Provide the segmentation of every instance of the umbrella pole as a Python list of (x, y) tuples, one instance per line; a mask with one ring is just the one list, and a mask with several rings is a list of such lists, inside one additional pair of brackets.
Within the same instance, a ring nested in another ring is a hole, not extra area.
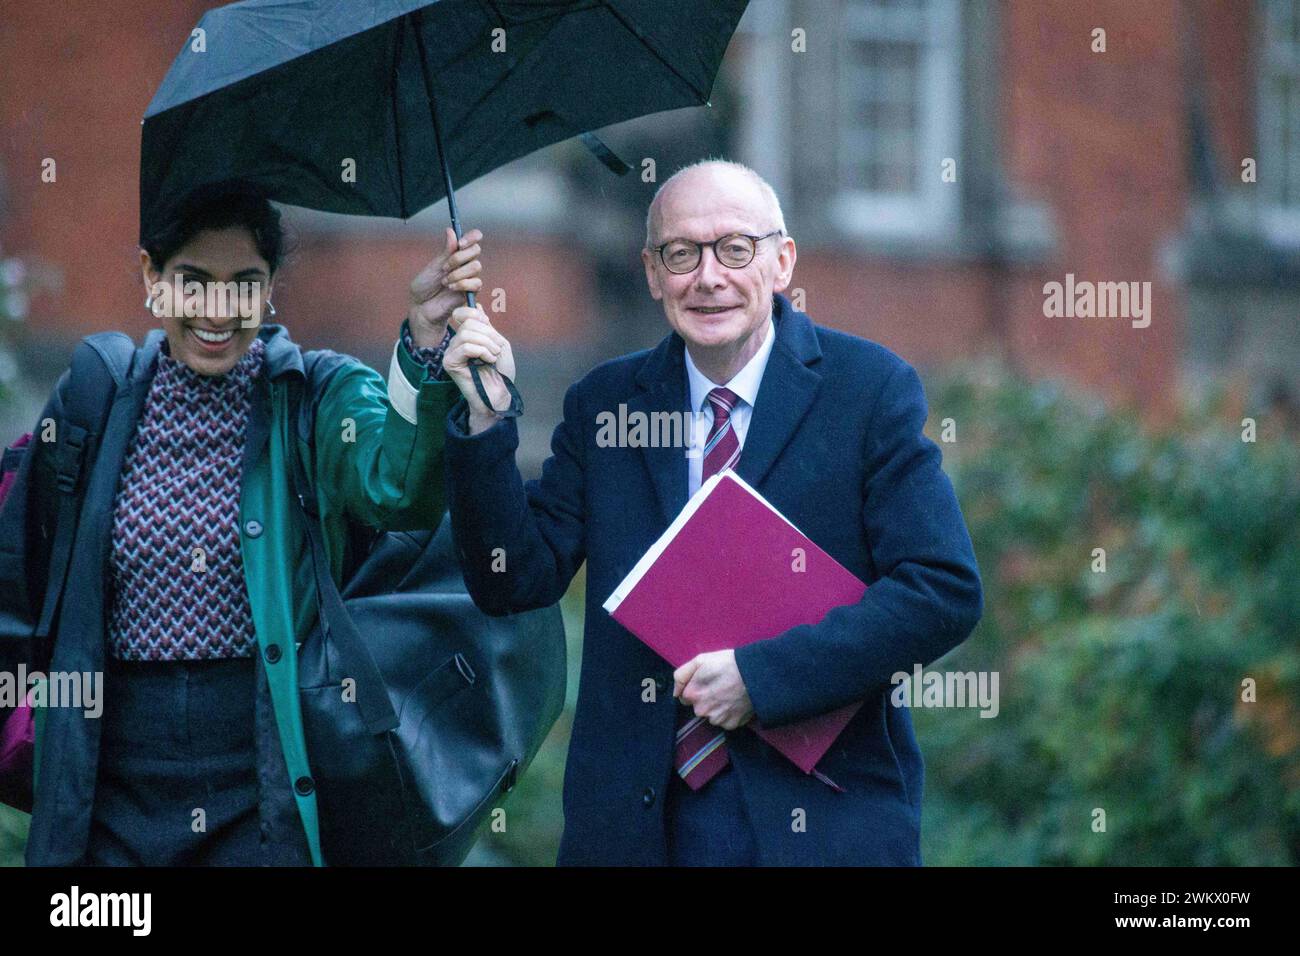
[[(436, 98), (428, 65), (422, 29), (423, 9), (415, 11), (411, 20), (419, 53), (421, 69), (432, 126), (447, 199), (451, 222), (457, 241), (462, 237), (462, 228), (460, 223), (451, 174), (443, 142), (441, 127), (436, 106)], [(476, 303), (474, 292), (466, 292), (467, 306), (474, 307)]]
[[(411, 21), (414, 29), (428, 105), (453, 229), (457, 240), (461, 239), (462, 231), (455, 199), (454, 189), (443, 141), (432, 80), (429, 70), (422, 30), (423, 8), (415, 12)], [(506, 417), (515, 417), (523, 413), (522, 399), (512, 380), (503, 374), (499, 375), (511, 397), (510, 406), (504, 411), (495, 409), (482, 383), (479, 368), (485, 364), (482, 360), (473, 360), (469, 367), (477, 393), (485, 406)], [(472, 308), (476, 305), (475, 293), (466, 292), (467, 305)]]

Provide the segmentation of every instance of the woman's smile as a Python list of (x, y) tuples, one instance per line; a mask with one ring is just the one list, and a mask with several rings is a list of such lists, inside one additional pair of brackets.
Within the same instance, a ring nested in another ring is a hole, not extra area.
[(198, 327), (190, 326), (188, 330), (196, 341), (198, 346), (206, 352), (213, 353), (219, 353), (223, 351), (233, 338), (235, 330), (231, 329), (219, 332)]

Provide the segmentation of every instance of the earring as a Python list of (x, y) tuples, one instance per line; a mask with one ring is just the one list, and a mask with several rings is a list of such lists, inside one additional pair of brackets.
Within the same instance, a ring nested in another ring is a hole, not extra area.
[(267, 300), (266, 304), (269, 311), (269, 315), (273, 317), (278, 313), (271, 301)]
[(144, 303), (146, 310), (152, 312), (153, 308), (153, 296), (150, 294), (146, 299)]

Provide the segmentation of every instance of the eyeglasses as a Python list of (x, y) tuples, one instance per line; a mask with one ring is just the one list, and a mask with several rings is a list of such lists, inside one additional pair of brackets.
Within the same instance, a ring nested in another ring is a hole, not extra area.
[(689, 274), (699, 266), (704, 246), (711, 246), (718, 261), (729, 268), (738, 269), (746, 267), (755, 257), (757, 242), (775, 235), (784, 235), (783, 230), (778, 229), (761, 236), (742, 234), (725, 235), (709, 243), (700, 243), (685, 239), (675, 239), (654, 247), (665, 267), (674, 274)]

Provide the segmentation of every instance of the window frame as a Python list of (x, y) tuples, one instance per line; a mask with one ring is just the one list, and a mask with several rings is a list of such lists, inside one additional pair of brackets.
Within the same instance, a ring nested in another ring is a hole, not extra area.
[[(846, 234), (866, 237), (935, 238), (959, 226), (961, 201), (958, 183), (941, 181), (942, 159), (956, 159), (960, 170), (962, 135), (962, 9), (959, 0), (922, 0), (926, 8), (918, 70), (916, 189), (906, 195), (844, 186), (844, 136), (852, 127), (849, 103), (842, 99), (837, 103), (834, 121), (835, 197), (828, 210), (833, 225)], [(836, 51), (841, 90), (849, 85), (841, 75), (848, 70), (852, 43), (889, 37), (890, 20), (898, 16), (872, 9), (853, 0), (846, 0)]]
[[(1292, 42), (1279, 42), (1272, 30), (1274, 19), (1270, 9), (1276, 0), (1261, 0), (1258, 18), (1256, 84), (1257, 173), (1260, 219), (1265, 235), (1277, 244), (1300, 245), (1300, 38)], [(1284, 105), (1274, 93), (1275, 70), (1288, 72), (1292, 81), (1291, 100), (1295, 105), (1289, 122), (1295, 131), (1291, 138), (1295, 146), (1289, 157), (1283, 135), (1288, 121), (1268, 122), (1267, 117), (1285, 115)], [(1290, 3), (1295, 25), (1292, 32), (1300, 35), (1300, 2), (1285, 0)], [(1288, 186), (1294, 198), (1289, 204), (1285, 199)], [(1281, 46), (1291, 47), (1289, 55), (1278, 51)]]

